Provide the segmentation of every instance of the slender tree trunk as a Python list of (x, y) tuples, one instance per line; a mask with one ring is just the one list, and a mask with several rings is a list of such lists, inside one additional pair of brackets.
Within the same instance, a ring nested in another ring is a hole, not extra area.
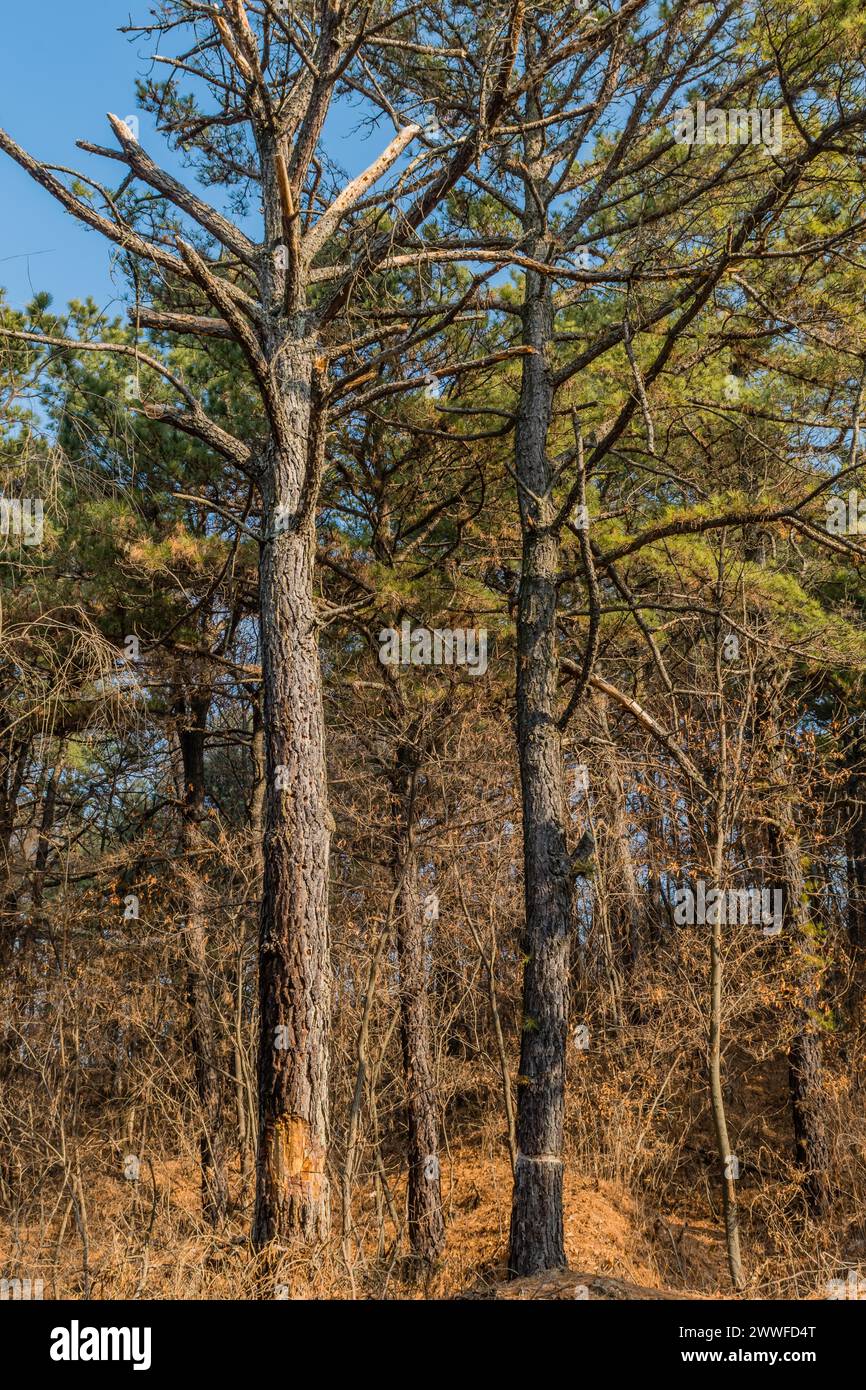
[(482, 962), (487, 982), (488, 998), (494, 1030), (502, 1088), (509, 1154), (513, 1173), (517, 1163), (517, 1140), (510, 1070), (507, 1051), (498, 1003), (496, 984), (496, 961), (497, 947), (495, 931), (491, 927), (491, 945), (486, 949), (468, 908), (462, 882), (458, 879), (458, 889), (465, 918)]
[(251, 743), (252, 785), (249, 813), (249, 824), (254, 837), (258, 862), (257, 873), (261, 875), (261, 844), (264, 822), (266, 779), (266, 761), (264, 728), (262, 714), (262, 695), (260, 690), (256, 690), (252, 697), (252, 732)]
[[(851, 944), (858, 957), (858, 965), (866, 951), (866, 778), (864, 774), (864, 715), (857, 715), (854, 727), (848, 731), (845, 740), (845, 761), (848, 772), (847, 786), (848, 816), (847, 847), (848, 871), (848, 928)], [(846, 720), (850, 717), (847, 710), (842, 709), (842, 718)]]
[(827, 1216), (831, 1202), (829, 1175), (830, 1169), (830, 1153), (825, 1120), (825, 1099), (823, 1075), (823, 1049), (813, 1017), (818, 1001), (811, 973), (803, 979), (800, 1003), (800, 1026), (791, 1044), (788, 1057), (790, 1090), (796, 1154), (799, 1165), (805, 1175), (804, 1187), (810, 1212), (817, 1220)]
[(184, 783), (182, 831), (182, 850), (184, 855), (185, 921), (184, 930), (190, 1038), (201, 1121), (199, 1141), (203, 1213), (214, 1227), (225, 1219), (228, 1202), (228, 1187), (222, 1119), (222, 1095), (217, 1054), (218, 1026), (209, 986), (204, 896), (199, 855), (207, 842), (202, 826), (205, 792), (204, 751), (209, 699), (196, 699), (178, 712), (185, 725), (179, 731)]
[(368, 968), (356, 1044), (356, 1074), (348, 1120), (345, 1157), (342, 1175), (342, 1231), (348, 1257), (348, 1243), (353, 1227), (352, 1193), (360, 1138), (361, 1116), (365, 1092), (368, 1084), (370, 1059), (369, 1034), (378, 977), (383, 957), (391, 937), (391, 931), (398, 893), (395, 889), (390, 902), (388, 914), (373, 948)]
[[(548, 356), (552, 333), (552, 311), (547, 280), (530, 272), (526, 278), (523, 342), (537, 351), (525, 360), (516, 433), (516, 458), (523, 537), (522, 566), (517, 613), (517, 723), (523, 811), (525, 926), (522, 1039), (518, 1081), (517, 1154), (511, 1222), (509, 1268), (514, 1277), (565, 1264), (562, 1157), (570, 944), (574, 909), (566, 840), (561, 743), (556, 716), (558, 674), (556, 615), (560, 547), (556, 532), (550, 528), (554, 513), (546, 449), (552, 409), (552, 385)], [(544, 245), (534, 245), (529, 254), (544, 256)]]
[[(247, 1050), (245, 1031), (245, 990), (244, 929), (242, 925), (238, 949), (235, 988), (234, 1049), (234, 1072), (239, 1151), (242, 1177), (246, 1184), (254, 1170), (256, 1133), (255, 1081), (252, 1061)], [(254, 900), (261, 910), (263, 859), (262, 849), (266, 782), (266, 761), (261, 686), (251, 690), (251, 790), (249, 806), (249, 826), (252, 837), (252, 871), (254, 883)]]
[(4, 977), (15, 951), (19, 927), (19, 916), (17, 910), (17, 894), (12, 882), (13, 876), (10, 852), (11, 841), (15, 826), (18, 800), (31, 750), (30, 742), (25, 740), (18, 746), (17, 757), (12, 757), (12, 736), (7, 734), (9, 742), (9, 754), (0, 783), (0, 972)]
[(608, 759), (605, 767), (607, 788), (610, 804), (609, 832), (614, 842), (614, 854), (617, 873), (616, 940), (617, 953), (627, 978), (637, 965), (640, 954), (640, 922), (641, 912), (640, 897), (632, 854), (624, 790), (614, 759)]
[(730, 1276), (735, 1289), (742, 1289), (744, 1281), (740, 1245), (734, 1162), (736, 1156), (731, 1154), (721, 1076), (721, 1035), (723, 974), (722, 951), (722, 927), (718, 921), (712, 925), (710, 953), (710, 1018), (709, 1041), (709, 1072), (711, 1108), (719, 1162), (722, 1170), (721, 1188), (726, 1249)]
[(62, 739), (58, 747), (54, 766), (51, 771), (44, 793), (42, 817), (30, 886), (30, 911), (29, 920), (20, 940), (19, 958), (47, 923), (43, 910), (45, 878), (51, 850), (51, 836), (55, 818), (58, 785), (62, 772), (66, 743)]
[(233, 1034), (233, 1072), (239, 1155), (242, 1178), (246, 1184), (252, 1173), (254, 1156), (253, 1148), (255, 1117), (249, 1081), (250, 1067), (247, 1060), (244, 1009), (245, 979), (244, 944), (242, 939), (237, 952), (233, 995), (234, 1001)]
[(280, 451), (272, 447), (263, 469), (263, 538), (260, 589), (266, 766), (264, 872), (260, 925), (259, 1140), (253, 1242), (259, 1250), (272, 1241), (324, 1240), (330, 1230), (330, 1200), (326, 1161), (329, 1120), (329, 1018), (331, 995), (327, 905), (329, 842), (333, 822), (328, 812), (321, 679), (313, 588), (315, 537), (314, 477), (319, 467), (310, 457), (322, 447), (312, 382), (312, 351), (308, 345), (286, 341), (271, 352), (288, 421), (290, 445)]
[(418, 877), (419, 863), (415, 840), (414, 788), (417, 769), (415, 751), (410, 745), (399, 748), (393, 790), (397, 837), (394, 871), (397, 891), (397, 942), (400, 979), (400, 1026), (407, 1109), (408, 1231), (412, 1255), (429, 1262), (438, 1259), (444, 1243), (444, 1223), (442, 1210), (436, 1090), (433, 1069), (424, 906)]
[[(740, 1242), (736, 1182), (738, 1177), (737, 1158), (731, 1151), (721, 1073), (722, 1053), (722, 1001), (723, 997), (722, 912), (717, 912), (711, 927), (709, 984), (710, 1002), (708, 1064), (711, 1110), (721, 1174), (721, 1187), (726, 1250), (730, 1275), (734, 1288), (740, 1290), (744, 1285)], [(718, 715), (718, 760), (715, 779), (714, 816), (714, 835), (711, 864), (713, 884), (720, 892), (724, 890), (725, 866), (725, 840), (729, 798), (728, 739), (724, 681), (722, 667), (722, 628), (717, 621), (715, 639), (715, 669)], [(695, 844), (697, 827), (695, 822), (692, 832)]]
[(621, 1011), (623, 993), (628, 1018), (634, 1024), (641, 1022), (641, 1010), (632, 990), (628, 988), (639, 960), (641, 949), (641, 900), (632, 852), (626, 793), (616, 758), (613, 753), (605, 699), (599, 695), (593, 700), (607, 747), (601, 757), (606, 799), (602, 811), (613, 852), (612, 856), (616, 890), (613, 900), (613, 948), (610, 965), (611, 991), (615, 1006)]
[(816, 1015), (819, 1001), (819, 969), (816, 957), (819, 949), (810, 917), (801, 843), (793, 808), (790, 772), (780, 750), (776, 762), (776, 818), (770, 829), (770, 842), (784, 889), (784, 929), (796, 958), (799, 995), (797, 1002), (797, 1028), (788, 1052), (789, 1088), (797, 1163), (804, 1175), (804, 1190), (810, 1214), (817, 1219), (824, 1217), (830, 1208), (830, 1152), (826, 1121), (826, 1099), (823, 1075), (823, 1049)]

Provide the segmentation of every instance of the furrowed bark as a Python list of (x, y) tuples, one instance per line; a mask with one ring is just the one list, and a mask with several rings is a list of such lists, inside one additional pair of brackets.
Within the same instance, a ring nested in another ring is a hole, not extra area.
[(524, 360), (521, 397), (516, 430), (516, 467), (523, 532), (522, 568), (517, 613), (517, 722), (523, 809), (525, 929), (522, 1042), (518, 1082), (517, 1155), (511, 1220), (509, 1270), (514, 1277), (565, 1264), (562, 1199), (563, 1189), (562, 1155), (570, 944), (573, 911), (565, 826), (561, 742), (557, 722), (558, 659), (556, 645), (556, 610), (560, 547), (557, 532), (548, 528), (553, 518), (546, 445), (552, 410), (552, 383), (547, 351), (552, 338), (552, 313), (547, 278), (528, 273), (523, 314), (523, 342), (538, 351)]
[(253, 1242), (257, 1249), (300, 1236), (308, 1241), (325, 1240), (330, 1228), (330, 1201), (327, 1171), (330, 978), (327, 903), (329, 844), (332, 822), (327, 804), (324, 728), (317, 628), (313, 597), (315, 546), (314, 508), (304, 505), (315, 428), (310, 345), (285, 341), (279, 356), (280, 392), (286, 414), (285, 445), (272, 445), (263, 470), (263, 535), (260, 587), (266, 771), (263, 890), (260, 923), (259, 1144)]

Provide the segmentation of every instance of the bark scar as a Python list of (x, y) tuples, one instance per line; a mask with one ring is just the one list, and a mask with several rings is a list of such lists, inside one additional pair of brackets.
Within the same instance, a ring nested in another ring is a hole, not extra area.
[(284, 1115), (275, 1120), (269, 1130), (267, 1137), (271, 1169), (275, 1174), (279, 1188), (291, 1194), (315, 1200), (322, 1198), (324, 1187), (324, 1151), (316, 1145), (312, 1138), (309, 1122), (297, 1115)]

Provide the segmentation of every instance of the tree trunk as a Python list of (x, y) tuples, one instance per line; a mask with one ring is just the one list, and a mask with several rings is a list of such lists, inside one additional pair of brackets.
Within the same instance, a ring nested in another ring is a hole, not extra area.
[(264, 729), (262, 714), (262, 693), (257, 688), (252, 695), (252, 729), (251, 744), (252, 786), (249, 813), (249, 824), (255, 841), (258, 860), (257, 873), (261, 875), (261, 844), (263, 831), (266, 783), (266, 763)]
[(11, 744), (0, 781), (0, 974), (4, 977), (15, 952), (19, 928), (19, 916), (17, 908), (17, 893), (13, 885), (13, 873), (10, 850), (12, 837), (15, 828), (19, 797), (31, 748), (28, 739), (18, 745), (17, 757), (14, 756), (11, 735), (6, 734)]
[(361, 1003), (361, 1014), (356, 1043), (356, 1073), (349, 1113), (342, 1180), (342, 1233), (347, 1261), (350, 1254), (349, 1242), (353, 1228), (353, 1185), (360, 1139), (361, 1115), (365, 1092), (369, 1079), (369, 1034), (378, 977), (383, 957), (390, 940), (392, 922), (397, 894), (395, 889), (386, 920), (374, 945), (369, 963), (364, 993)]
[(252, 1174), (254, 1165), (254, 1147), (255, 1115), (248, 1057), (246, 1049), (246, 1033), (244, 1012), (245, 978), (244, 943), (242, 938), (237, 951), (235, 976), (233, 984), (234, 1009), (232, 1047), (233, 1053), (233, 1073), (239, 1156), (242, 1180), (246, 1184)]
[(437, 1260), (444, 1243), (444, 1222), (442, 1212), (436, 1093), (433, 1072), (428, 980), (426, 964), (424, 907), (418, 878), (419, 864), (415, 841), (414, 787), (417, 770), (413, 748), (405, 746), (399, 750), (393, 792), (397, 840), (394, 870), (397, 892), (397, 942), (400, 979), (400, 1027), (407, 1110), (408, 1228), (411, 1251), (418, 1258), (430, 1262)]
[(744, 1281), (740, 1245), (735, 1172), (732, 1166), (735, 1156), (731, 1154), (721, 1076), (721, 1041), (723, 968), (721, 948), (722, 940), (722, 928), (719, 921), (712, 925), (710, 953), (710, 1018), (709, 1041), (709, 1075), (711, 1108), (719, 1162), (721, 1167), (721, 1189), (726, 1251), (731, 1279), (735, 1289), (742, 1289)]
[[(848, 930), (851, 943), (860, 965), (866, 948), (866, 779), (864, 775), (864, 716), (858, 714), (844, 736), (845, 763), (848, 771), (847, 785), (848, 817), (847, 844), (848, 878)], [(850, 718), (848, 711), (843, 709), (841, 714), (846, 726)]]
[(816, 1016), (819, 988), (816, 955), (818, 948), (810, 918), (799, 833), (791, 801), (792, 794), (789, 774), (784, 762), (779, 762), (776, 821), (770, 828), (771, 844), (784, 889), (784, 928), (796, 957), (799, 989), (797, 1030), (788, 1050), (789, 1088), (797, 1163), (804, 1175), (803, 1187), (810, 1212), (817, 1220), (826, 1215), (830, 1205), (830, 1155), (826, 1124), (826, 1101), (823, 1077), (823, 1049)]
[[(711, 1109), (720, 1173), (726, 1251), (730, 1275), (735, 1290), (743, 1289), (744, 1281), (740, 1243), (736, 1183), (739, 1175), (736, 1156), (731, 1151), (722, 1081), (722, 1003), (723, 993), (722, 914), (717, 912), (711, 928), (709, 986), (708, 1067)], [(729, 802), (728, 740), (724, 682), (722, 667), (721, 627), (717, 622), (715, 637), (715, 676), (718, 716), (718, 737), (713, 810), (714, 832), (711, 868), (713, 885), (719, 891), (724, 891), (726, 830)], [(691, 815), (693, 844), (698, 843), (697, 815)]]
[(185, 921), (184, 934), (189, 1014), (189, 1030), (201, 1124), (199, 1143), (203, 1213), (213, 1227), (225, 1220), (228, 1202), (228, 1186), (222, 1122), (221, 1087), (217, 1054), (218, 1027), (208, 979), (207, 938), (201, 865), (197, 857), (207, 842), (202, 826), (205, 793), (204, 752), (209, 699), (194, 699), (178, 711), (186, 726), (179, 729), (184, 785), (182, 848), (184, 856)]
[(641, 953), (641, 897), (632, 853), (626, 790), (613, 749), (605, 698), (597, 695), (593, 701), (602, 731), (605, 745), (601, 758), (604, 792), (603, 821), (612, 850), (612, 866), (615, 877), (615, 895), (608, 894), (608, 906), (612, 908), (612, 948), (609, 964), (611, 994), (615, 1007), (622, 1012), (624, 994), (627, 1017), (633, 1025), (642, 1022), (640, 1003), (634, 998), (633, 977)]
[(458, 879), (458, 889), (465, 918), (477, 948), (484, 970), (487, 983), (488, 998), (494, 1030), (502, 1087), (504, 1112), (510, 1160), (513, 1174), (517, 1163), (517, 1142), (510, 1069), (496, 990), (496, 962), (497, 946), (495, 930), (491, 922), (491, 943), (487, 949), (469, 911), (462, 882)]
[[(570, 944), (573, 908), (566, 839), (561, 742), (556, 720), (557, 685), (556, 610), (560, 546), (556, 532), (549, 528), (554, 514), (546, 447), (552, 408), (552, 385), (547, 353), (552, 335), (552, 315), (548, 285), (544, 278), (529, 272), (526, 278), (523, 342), (537, 349), (525, 362), (516, 433), (516, 459), (523, 538), (522, 565), (517, 614), (517, 722), (523, 813), (525, 924), (525, 958), (520, 1073), (518, 1078), (517, 1155), (511, 1220), (509, 1269), (515, 1277), (564, 1264), (562, 1155)], [(528, 254), (544, 254), (543, 247), (533, 247)]]
[(260, 588), (266, 767), (264, 869), (259, 948), (259, 1133), (256, 1202), (252, 1239), (259, 1250), (272, 1241), (324, 1240), (330, 1231), (330, 1202), (326, 1160), (329, 1118), (329, 1017), (331, 997), (327, 904), (329, 843), (333, 822), (328, 811), (321, 681), (313, 587), (315, 547), (315, 508), (309, 490), (309, 455), (322, 445), (313, 400), (311, 348), (307, 345), (285, 341), (282, 352), (272, 351), (270, 361), (279, 361), (280, 393), (290, 426), (288, 448), (270, 450), (263, 472), (263, 537)]
[(51, 851), (51, 836), (55, 818), (58, 785), (62, 772), (66, 745), (65, 740), (61, 740), (58, 747), (54, 766), (50, 772), (44, 794), (42, 816), (30, 885), (30, 910), (28, 922), (22, 934), (19, 945), (19, 966), (21, 955), (37, 937), (47, 924), (43, 908), (46, 872)]
[[(800, 1167), (805, 1174), (804, 1187), (810, 1214), (818, 1220), (827, 1216), (831, 1202), (829, 1179), (830, 1153), (824, 1114), (823, 1049), (812, 1014), (817, 1005), (817, 995), (813, 987), (811, 993), (804, 993), (800, 1002), (800, 1027), (791, 1044), (788, 1057), (790, 1090), (796, 1155)], [(813, 983), (813, 977), (802, 981), (806, 992)]]

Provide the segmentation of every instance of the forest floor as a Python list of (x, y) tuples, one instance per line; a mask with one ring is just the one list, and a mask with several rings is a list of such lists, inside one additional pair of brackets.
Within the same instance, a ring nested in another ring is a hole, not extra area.
[[(73, 1204), (61, 1187), (40, 1199), (41, 1219), (0, 1232), (0, 1275), (43, 1280), (45, 1298), (82, 1298), (137, 1299), (353, 1298), (715, 1298), (731, 1296), (720, 1227), (697, 1212), (691, 1217), (663, 1215), (612, 1182), (585, 1180), (567, 1168), (565, 1186), (565, 1238), (569, 1272), (507, 1285), (505, 1276), (511, 1184), (508, 1160), (465, 1145), (445, 1154), (442, 1167), (448, 1242), (437, 1270), (425, 1273), (393, 1246), (391, 1222), (384, 1252), (370, 1236), (348, 1259), (338, 1239), (309, 1259), (287, 1256), (266, 1277), (254, 1266), (246, 1240), (250, 1212), (237, 1180), (238, 1203), (223, 1232), (212, 1234), (199, 1217), (200, 1196), (194, 1164), (171, 1160), (154, 1163), (135, 1184), (124, 1180), (121, 1172), (89, 1171), (84, 1182), (86, 1249)], [(359, 1228), (376, 1229), (374, 1192), (357, 1189), (355, 1196)], [(818, 1279), (800, 1288), (799, 1297), (826, 1297)], [(769, 1298), (786, 1296), (766, 1286), (748, 1291), (746, 1297)], [(402, 1192), (394, 1190), (395, 1207), (402, 1208)], [(760, 1252), (752, 1240), (753, 1264)]]

